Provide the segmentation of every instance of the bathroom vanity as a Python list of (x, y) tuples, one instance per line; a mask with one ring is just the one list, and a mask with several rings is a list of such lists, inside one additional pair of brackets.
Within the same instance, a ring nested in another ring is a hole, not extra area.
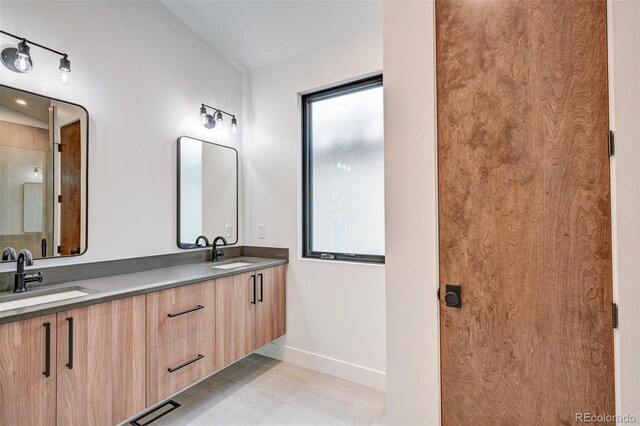
[(31, 297), (38, 296), (39, 292), (78, 291), (86, 295), (33, 306), (0, 311), (0, 394), (3, 405), (0, 415), (0, 425), (72, 425), (112, 425), (123, 421), (168, 398), (285, 334), (285, 259), (239, 257), (216, 263), (207, 262), (188, 264), (48, 286), (41, 290), (31, 290)]

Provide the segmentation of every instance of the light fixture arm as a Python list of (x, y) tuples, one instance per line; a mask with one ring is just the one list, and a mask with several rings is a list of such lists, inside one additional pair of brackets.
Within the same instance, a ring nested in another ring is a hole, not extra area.
[(61, 56), (65, 58), (69, 56), (67, 54), (48, 47), (37, 43), (27, 39), (23, 37), (20, 37), (5, 31), (1, 30), (0, 29), (0, 33), (14, 38), (21, 41), (24, 41), (29, 44), (35, 46), (39, 47)]
[(214, 115), (219, 112), (227, 115), (233, 118), (235, 118), (235, 115), (227, 112), (218, 108), (213, 107), (209, 105), (203, 103), (202, 106), (203, 107), (208, 108), (212, 110), (214, 110)]

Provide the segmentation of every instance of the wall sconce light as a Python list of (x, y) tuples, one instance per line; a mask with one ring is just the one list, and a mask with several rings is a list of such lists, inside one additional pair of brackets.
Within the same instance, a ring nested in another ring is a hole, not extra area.
[[(200, 112), (202, 123), (207, 129), (211, 129), (216, 128), (221, 129), (223, 126), (223, 113), (231, 117), (231, 125), (232, 133), (236, 134), (237, 130), (237, 121), (235, 115), (229, 113), (218, 108), (213, 107), (205, 104), (201, 104)], [(207, 108), (213, 110), (213, 114), (207, 114)]]
[(65, 84), (69, 82), (70, 65), (70, 61), (67, 54), (58, 51), (45, 46), (7, 32), (0, 29), (0, 33), (14, 38), (20, 41), (16, 48), (11, 47), (3, 49), (1, 53), (1, 60), (5, 67), (17, 73), (26, 73), (30, 72), (33, 66), (33, 62), (30, 53), (30, 48), (29, 44), (39, 47), (61, 56), (59, 64), (60, 76), (61, 82)]

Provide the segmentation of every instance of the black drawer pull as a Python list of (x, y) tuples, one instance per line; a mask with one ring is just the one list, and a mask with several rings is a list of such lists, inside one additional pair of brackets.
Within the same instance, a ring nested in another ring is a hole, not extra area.
[(170, 313), (169, 312), (168, 317), (171, 318), (182, 315), (192, 312), (202, 309), (204, 309), (205, 306), (201, 305), (197, 305), (197, 306), (186, 310), (175, 313)]
[(74, 318), (70, 317), (65, 319), (68, 323), (68, 330), (69, 334), (68, 341), (68, 363), (65, 365), (69, 368), (67, 369), (72, 369), (73, 367), (73, 339), (74, 335), (73, 328), (73, 319)]
[(264, 291), (263, 286), (264, 280), (263, 273), (259, 273), (258, 275), (260, 278), (260, 298), (258, 299), (261, 303), (262, 302), (264, 301), (263, 297), (264, 295)]
[(51, 357), (51, 326), (50, 322), (42, 324), (45, 328), (45, 369), (43, 373), (45, 377), (50, 377)]
[(253, 297), (251, 303), (252, 304), (256, 305), (256, 277), (255, 275), (251, 275), (252, 283), (252, 293)]
[(200, 359), (204, 358), (204, 355), (200, 354), (198, 356), (177, 366), (172, 368), (168, 368), (168, 373), (172, 373), (193, 363), (200, 360)]

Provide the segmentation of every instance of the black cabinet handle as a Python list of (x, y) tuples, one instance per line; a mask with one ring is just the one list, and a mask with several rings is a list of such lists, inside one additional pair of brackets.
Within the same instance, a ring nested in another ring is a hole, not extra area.
[(67, 369), (72, 369), (73, 367), (73, 340), (74, 336), (73, 325), (73, 318), (71, 317), (69, 318), (65, 318), (68, 323), (68, 331), (69, 335), (68, 340), (68, 363), (65, 365), (69, 368)]
[(260, 278), (260, 296), (259, 301), (262, 302), (263, 302), (264, 291), (263, 290), (263, 282), (264, 280), (263, 273), (259, 273), (258, 275)]
[(43, 324), (45, 331), (45, 369), (43, 373), (45, 377), (50, 377), (51, 357), (51, 326), (50, 322), (48, 322)]
[(189, 309), (174, 313), (170, 313), (169, 312), (168, 317), (171, 318), (182, 315), (192, 312), (202, 309), (204, 309), (204, 306), (202, 305), (196, 305), (198, 306)]
[(252, 283), (252, 289), (253, 297), (251, 303), (252, 304), (256, 304), (256, 277), (255, 275), (251, 275)]
[(168, 368), (168, 373), (172, 373), (191, 364), (204, 358), (204, 355), (200, 354), (198, 356), (177, 366), (172, 368)]

